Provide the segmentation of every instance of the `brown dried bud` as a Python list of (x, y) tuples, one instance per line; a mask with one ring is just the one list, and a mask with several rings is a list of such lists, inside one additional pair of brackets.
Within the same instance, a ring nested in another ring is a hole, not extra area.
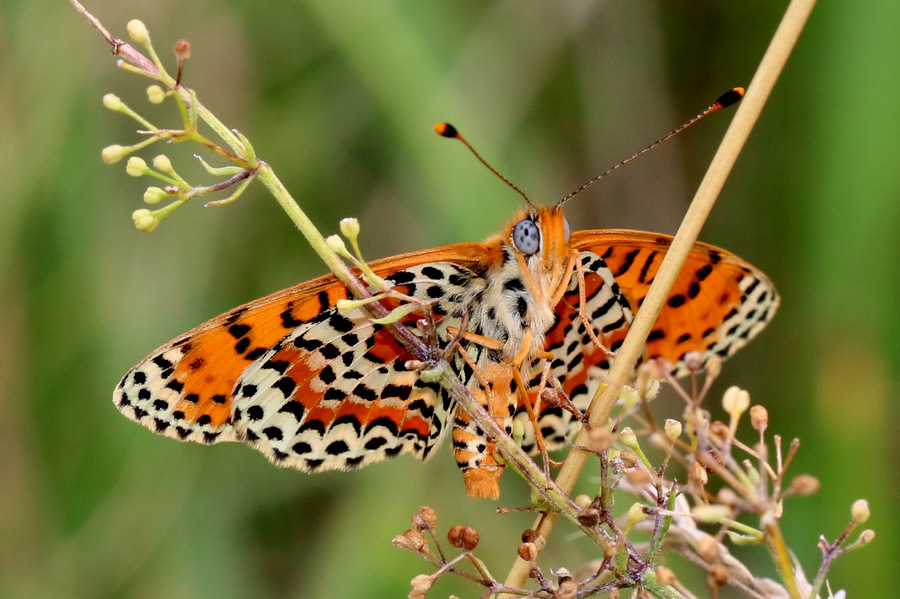
[(437, 522), (437, 517), (435, 511), (431, 508), (427, 506), (421, 506), (416, 514), (414, 514), (411, 520), (413, 525), (418, 531), (431, 530), (435, 529)]
[(695, 481), (698, 485), (703, 486), (707, 484), (708, 480), (708, 474), (704, 466), (698, 462), (693, 462), (689, 468), (689, 472), (691, 480)]
[(682, 358), (686, 368), (691, 372), (698, 372), (702, 370), (704, 366), (704, 354), (698, 351), (689, 351)]
[(697, 542), (696, 549), (698, 554), (708, 563), (714, 563), (719, 561), (720, 551), (719, 543), (711, 536), (704, 536)]
[(712, 422), (709, 429), (711, 434), (724, 439), (728, 437), (730, 433), (729, 427), (722, 421), (717, 420)]
[(639, 469), (635, 468), (626, 472), (626, 480), (635, 487), (644, 485), (653, 481), (653, 476), (647, 471), (643, 469)]
[(469, 551), (473, 550), (478, 545), (479, 537), (477, 530), (471, 526), (454, 525), (448, 533), (448, 540), (452, 546)]
[(578, 513), (577, 520), (582, 526), (591, 527), (597, 526), (600, 522), (600, 513), (597, 509), (587, 508)]
[(761, 405), (755, 405), (750, 408), (751, 423), (754, 429), (760, 432), (764, 431), (767, 427), (768, 421), (768, 413), (766, 408)]
[(676, 578), (674, 572), (669, 568), (664, 566), (660, 566), (656, 568), (655, 573), (658, 581), (661, 585), (668, 586), (672, 586), (676, 582)]
[(719, 563), (712, 566), (709, 571), (708, 584), (712, 587), (720, 587), (726, 585), (728, 581), (728, 570), (723, 564)]
[(526, 561), (533, 563), (537, 558), (539, 554), (537, 547), (534, 543), (526, 542), (528, 543), (522, 543), (518, 548), (518, 554), (520, 558)]
[(190, 59), (191, 55), (191, 47), (190, 42), (185, 39), (181, 39), (175, 43), (174, 48), (174, 52), (178, 60), (182, 62)]
[(790, 491), (795, 494), (801, 496), (808, 496), (817, 492), (820, 486), (820, 481), (814, 476), (806, 474), (802, 474), (791, 480), (790, 487)]
[(557, 577), (559, 582), (562, 583), (572, 580), (572, 576), (568, 569), (562, 567), (556, 570), (551, 570), (552, 574)]
[(576, 597), (578, 589), (578, 584), (572, 580), (568, 580), (561, 583), (554, 595), (554, 599), (573, 599)]
[(634, 468), (637, 464), (638, 460), (636, 454), (630, 451), (622, 451), (619, 457), (622, 461), (623, 464), (626, 469)]
[(618, 550), (618, 544), (614, 541), (609, 541), (604, 548), (604, 556), (606, 559), (610, 559), (614, 558), (617, 554)]
[(434, 582), (430, 576), (423, 574), (421, 574), (414, 577), (411, 581), (411, 585), (412, 589), (408, 596), (411, 599), (424, 599), (431, 588)]
[(541, 392), (539, 397), (541, 403), (544, 407), (551, 408), (559, 407), (565, 403), (563, 396), (556, 390), (548, 387), (545, 387)]
[(523, 532), (521, 538), (522, 542), (526, 543), (530, 542), (535, 544), (539, 551), (543, 549), (546, 544), (546, 540), (543, 536), (538, 534), (534, 529), (528, 529)]
[(589, 445), (590, 449), (596, 452), (601, 452), (609, 449), (615, 437), (612, 433), (604, 428), (595, 428), (590, 430), (589, 435)]
[(724, 505), (732, 507), (736, 506), (739, 503), (740, 499), (736, 492), (731, 487), (722, 487), (717, 493), (716, 495), (718, 502)]
[(423, 536), (417, 531), (409, 528), (403, 535), (399, 535), (393, 539), (392, 543), (398, 547), (412, 550), (418, 552), (427, 546), (427, 542)]

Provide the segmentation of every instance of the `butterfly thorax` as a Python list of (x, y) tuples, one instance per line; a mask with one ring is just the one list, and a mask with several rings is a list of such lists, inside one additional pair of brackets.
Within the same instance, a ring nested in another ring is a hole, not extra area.
[(487, 266), (484, 278), (485, 286), (472, 303), (467, 331), (503, 343), (502, 351), (479, 352), (481, 359), (475, 361), (481, 365), (482, 360), (510, 362), (517, 357), (525, 357), (524, 363), (529, 363), (534, 353), (544, 350), (545, 334), (555, 322), (554, 307), (550, 301), (566, 278), (568, 263), (568, 226), (560, 210), (543, 208), (531, 214), (523, 213), (499, 235), (487, 241), (486, 245), (492, 249), (487, 254), (492, 260)]

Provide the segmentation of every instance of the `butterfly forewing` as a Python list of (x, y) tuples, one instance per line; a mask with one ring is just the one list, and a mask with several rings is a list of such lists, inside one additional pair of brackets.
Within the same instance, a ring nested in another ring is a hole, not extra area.
[[(206, 442), (245, 440), (278, 464), (307, 471), (355, 468), (411, 451), (424, 459), (443, 436), (453, 405), (437, 383), (426, 383), (405, 365), (415, 357), (395, 339), (388, 328), (374, 323), (369, 312), (359, 308), (340, 315), (334, 304), (347, 296), (346, 288), (328, 275), (247, 304), (206, 323), (152, 353), (122, 378), (115, 392), (115, 403), (124, 414), (157, 432), (182, 440)], [(370, 265), (400, 292), (429, 303), (438, 323), (438, 335), (446, 342), (447, 326), (460, 326), (460, 309), (484, 280), (468, 268), (485, 254), (479, 243), (462, 245), (405, 255)], [(423, 314), (414, 312), (400, 321), (415, 332)], [(399, 300), (384, 300), (389, 308), (399, 306)], [(461, 264), (439, 261), (453, 257)]]

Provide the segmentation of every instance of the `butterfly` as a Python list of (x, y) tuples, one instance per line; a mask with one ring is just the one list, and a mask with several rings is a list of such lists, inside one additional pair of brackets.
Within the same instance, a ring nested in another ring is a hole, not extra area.
[[(454, 452), (470, 496), (497, 498), (503, 466), (494, 458), (494, 445), (438, 383), (425, 380), (414, 366), (415, 356), (362, 306), (340, 310), (337, 301), (351, 297), (345, 285), (329, 274), (242, 305), (201, 325), (152, 352), (123, 377), (114, 392), (114, 403), (122, 413), (157, 433), (181, 440), (207, 444), (237, 440), (256, 448), (277, 465), (308, 472), (355, 469), (406, 453), (427, 459), (451, 430)], [(524, 404), (534, 402), (542, 382), (551, 381), (582, 412), (590, 402), (590, 383), (607, 372), (612, 355), (621, 344), (672, 240), (669, 236), (628, 230), (571, 231), (560, 204), (548, 207), (526, 206), (496, 235), (481, 243), (463, 243), (403, 254), (370, 263), (371, 269), (397, 292), (426, 304), (432, 323), (419, 312), (406, 312), (399, 321), (416, 335), (448, 353), (455, 373), (508, 432), (517, 418), (525, 425), (525, 449), (536, 451), (534, 428)], [(646, 343), (643, 360), (667, 359), (676, 377), (688, 373), (685, 356), (698, 351), (703, 361), (727, 358), (762, 330), (774, 315), (780, 299), (769, 279), (759, 270), (724, 249), (696, 243)], [(548, 450), (562, 446), (579, 420), (556, 405), (539, 411), (535, 421)], [(404, 301), (390, 295), (381, 301), (389, 310), (401, 307)]]

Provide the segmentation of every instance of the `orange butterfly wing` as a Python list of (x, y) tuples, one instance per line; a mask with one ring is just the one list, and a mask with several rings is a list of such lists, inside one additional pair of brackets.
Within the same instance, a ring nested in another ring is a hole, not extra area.
[[(731, 253), (708, 244), (696, 242), (648, 339), (645, 359), (665, 358), (674, 364), (676, 376), (686, 374), (683, 359), (686, 352), (695, 351), (704, 354), (703, 365), (712, 357), (727, 358), (765, 327), (776, 311), (780, 300), (774, 286), (765, 274), (745, 261)], [(672, 241), (670, 236), (634, 231), (608, 230), (604, 231), (585, 231), (574, 233), (570, 244), (581, 252), (588, 251), (601, 257), (611, 272), (632, 310), (638, 311)]]
[[(329, 350), (278, 343), (300, 330), (321, 330), (323, 321), (339, 322), (342, 343), (355, 334), (357, 347), (350, 349), (365, 357), (366, 364), (391, 365), (393, 377), (413, 386), (417, 373), (402, 373), (405, 362), (414, 358), (384, 327), (374, 327), (368, 314), (360, 310), (349, 320), (338, 315), (335, 306), (338, 300), (348, 298), (346, 288), (330, 274), (247, 303), (208, 321), (151, 353), (123, 377), (114, 393), (114, 401), (121, 412), (158, 433), (181, 440), (208, 443), (243, 440), (251, 442), (275, 461), (282, 457), (266, 443), (256, 443), (260, 433), (233, 421), (238, 408), (235, 393), (243, 376), (258, 372), (267, 364), (289, 363), (300, 393), (292, 393), (302, 404), (306, 422), (329, 423), (349, 416), (365, 424), (384, 418), (397, 423), (396, 435), (409, 434), (412, 440), (395, 449), (398, 453), (417, 449), (430, 434), (429, 405), (418, 419), (407, 413), (407, 405), (414, 403), (416, 392), (426, 404), (436, 403), (437, 386), (420, 385), (403, 406), (389, 400), (397, 385), (389, 376), (369, 376), (375, 382), (365, 387), (367, 400), (372, 392), (379, 401), (366, 403), (322, 401), (329, 389), (321, 388), (322, 379), (314, 377), (330, 366), (322, 362), (336, 359), (334, 343)], [(452, 297), (452, 285), (467, 284), (478, 277), (466, 269), (481, 263), (489, 251), (480, 243), (454, 245), (401, 255), (369, 263), (378, 276), (396, 276), (398, 291), (430, 301), (439, 296)], [(315, 460), (309, 464), (289, 464), (302, 469), (316, 469)], [(411, 314), (403, 320), (410, 325), (422, 315)], [(417, 268), (415, 276), (399, 276)], [(341, 366), (344, 373), (353, 372), (349, 366)], [(388, 401), (380, 401), (387, 387)]]
[[(689, 373), (683, 358), (687, 352), (700, 351), (703, 366), (714, 356), (723, 359), (729, 357), (765, 326), (774, 314), (779, 302), (774, 286), (762, 272), (731, 253), (707, 244), (697, 243), (692, 250), (648, 339), (643, 359), (665, 358), (671, 362), (675, 377)], [(627, 230), (595, 230), (572, 233), (569, 246), (578, 251), (584, 276), (585, 312), (597, 337), (606, 348), (615, 352), (622, 343), (671, 243), (670, 236)], [(602, 378), (611, 365), (607, 354), (594, 344), (580, 319), (578, 279), (574, 276), (565, 294), (555, 309), (557, 321), (546, 334), (546, 348), (553, 356), (550, 373), (560, 381), (565, 392), (579, 409), (586, 410), (594, 390), (591, 382)], [(576, 425), (569, 413), (557, 407), (542, 411), (539, 421), (541, 431), (550, 449), (564, 446), (566, 438)], [(534, 438), (521, 407), (516, 417), (526, 423), (525, 449), (533, 450)], [(539, 377), (534, 377), (531, 385), (536, 388)]]

